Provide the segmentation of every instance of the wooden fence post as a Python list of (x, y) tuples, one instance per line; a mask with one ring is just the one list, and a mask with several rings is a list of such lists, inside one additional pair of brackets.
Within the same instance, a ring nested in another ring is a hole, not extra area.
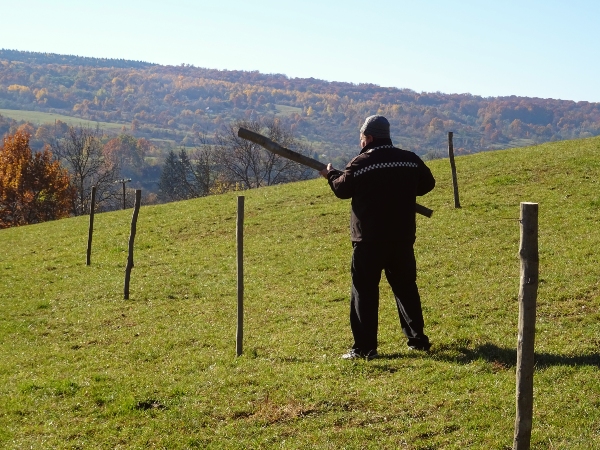
[(454, 159), (453, 138), (453, 132), (448, 132), (448, 152), (451, 166), (452, 174), (453, 185), (454, 195), (455, 208), (461, 208), (459, 199), (459, 195), (457, 179), (456, 167)]
[(95, 208), (96, 186), (92, 186), (91, 195), (90, 215), (89, 222), (88, 242), (87, 247), (87, 252), (86, 265), (91, 265), (91, 259), (92, 241), (94, 220)]
[(518, 340), (516, 378), (516, 415), (513, 446), (513, 450), (529, 450), (532, 426), (533, 406), (534, 345), (535, 335), (536, 304), (537, 296), (539, 263), (538, 248), (538, 203), (523, 203), (521, 205), (521, 237), (520, 248), (519, 252), (521, 264), (519, 302)]
[(129, 291), (130, 277), (131, 271), (134, 266), (133, 254), (134, 248), (134, 241), (136, 233), (136, 228), (141, 199), (141, 190), (135, 190), (135, 202), (133, 214), (132, 216), (131, 227), (128, 250), (128, 259), (126, 268), (125, 272), (124, 295), (124, 299), (129, 299)]
[(244, 290), (243, 267), (243, 236), (244, 214), (244, 196), (238, 196), (237, 209), (237, 224), (236, 228), (237, 246), (237, 319), (236, 342), (236, 352), (237, 356), (241, 356), (243, 351), (243, 298)]

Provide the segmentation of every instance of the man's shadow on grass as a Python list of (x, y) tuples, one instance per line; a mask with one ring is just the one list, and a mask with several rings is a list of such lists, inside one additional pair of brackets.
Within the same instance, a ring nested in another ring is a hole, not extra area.
[[(436, 360), (440, 360), (460, 364), (468, 364), (475, 361), (482, 360), (501, 367), (510, 368), (516, 366), (517, 358), (517, 353), (516, 348), (503, 348), (496, 345), (488, 343), (471, 348), (466, 344), (457, 342), (457, 343), (434, 345), (429, 352), (414, 351), (387, 355), (380, 355), (384, 358), (395, 359), (418, 357), (428, 357)], [(535, 368), (540, 369), (547, 368), (553, 366), (592, 366), (600, 369), (600, 353), (567, 355), (554, 354), (542, 352), (535, 352)]]

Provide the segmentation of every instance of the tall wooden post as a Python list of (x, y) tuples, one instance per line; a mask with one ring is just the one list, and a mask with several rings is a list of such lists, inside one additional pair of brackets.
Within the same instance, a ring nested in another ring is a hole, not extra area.
[(94, 220), (95, 208), (96, 186), (92, 186), (91, 197), (90, 211), (89, 226), (88, 238), (87, 251), (86, 265), (91, 265), (91, 259), (92, 241)]
[(134, 266), (133, 254), (134, 250), (134, 243), (136, 232), (136, 228), (138, 215), (140, 207), (141, 199), (141, 190), (135, 190), (135, 202), (133, 214), (132, 216), (131, 227), (128, 250), (128, 259), (126, 268), (125, 272), (124, 295), (124, 299), (129, 299), (129, 288), (131, 271)]
[(519, 299), (518, 343), (517, 354), (516, 385), (516, 414), (513, 450), (529, 450), (532, 426), (533, 406), (534, 345), (535, 335), (536, 304), (537, 296), (539, 263), (538, 248), (538, 203), (522, 203), (521, 204), (521, 239), (519, 252), (521, 263)]
[(244, 213), (244, 196), (238, 196), (237, 211), (237, 225), (236, 229), (237, 245), (237, 320), (236, 343), (236, 352), (237, 356), (242, 355), (243, 349), (243, 296), (244, 292), (243, 265), (243, 235)]
[(448, 132), (448, 152), (451, 166), (452, 174), (453, 185), (454, 195), (455, 208), (461, 208), (459, 199), (459, 195), (457, 179), (456, 167), (454, 159), (453, 138), (453, 132)]

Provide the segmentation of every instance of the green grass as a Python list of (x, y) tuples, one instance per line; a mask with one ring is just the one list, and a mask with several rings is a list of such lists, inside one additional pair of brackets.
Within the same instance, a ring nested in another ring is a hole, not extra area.
[(63, 115), (59, 114), (36, 111), (0, 109), (0, 115), (19, 121), (26, 121), (37, 125), (48, 124), (53, 124), (57, 120), (63, 121), (70, 126), (78, 126), (80, 125), (94, 127), (97, 125), (103, 129), (116, 132), (120, 132), (124, 124), (91, 121), (76, 117)]
[(245, 327), (244, 356), (235, 358), (236, 296), (236, 193), (140, 209), (130, 301), (123, 300), (123, 283), (131, 211), (97, 214), (91, 267), (86, 267), (87, 217), (81, 217), (0, 231), (0, 448), (302, 448), (511, 449), (515, 411), (515, 377), (519, 276), (519, 202), (539, 202), (540, 283), (538, 297), (535, 388), (532, 449), (600, 449), (600, 268), (598, 253), (600, 246), (600, 138), (462, 156), (456, 159), (462, 209), (454, 209), (448, 160), (429, 162), (439, 185), (419, 202), (435, 210), (432, 219), (418, 217), (417, 261), (427, 331), (434, 344), (430, 355), (406, 350), (389, 288), (383, 281), (380, 317), (380, 360), (351, 362), (338, 359), (351, 343), (348, 319), (349, 263), (351, 247), (348, 241), (349, 202), (337, 200), (322, 179), (243, 192), (246, 197), (245, 246)]

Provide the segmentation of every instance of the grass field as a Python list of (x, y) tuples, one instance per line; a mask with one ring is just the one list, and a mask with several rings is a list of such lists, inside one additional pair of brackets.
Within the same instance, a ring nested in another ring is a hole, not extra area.
[(302, 114), (302, 110), (301, 108), (284, 105), (275, 105), (276, 110), (278, 114), (286, 116), (296, 113), (298, 114)]
[[(76, 127), (81, 126), (93, 128), (99, 126), (101, 130), (113, 133), (121, 133), (124, 125), (128, 124), (108, 122), (95, 122), (72, 116), (67, 116), (59, 114), (35, 111), (0, 109), (0, 115), (19, 121), (26, 121), (36, 125), (49, 124), (53, 124), (56, 119), (66, 123), (70, 126)], [(174, 148), (177, 147), (177, 141), (172, 139), (165, 139), (151, 138), (150, 141), (162, 147)]]
[(103, 129), (115, 132), (120, 132), (124, 124), (111, 123), (109, 122), (99, 122), (91, 121), (76, 117), (63, 115), (59, 114), (35, 111), (0, 109), (0, 115), (19, 121), (27, 121), (33, 124), (39, 125), (44, 124), (53, 124), (56, 119), (66, 123), (70, 126), (80, 126), (80, 125), (92, 127), (98, 126)]
[(430, 354), (409, 352), (404, 343), (391, 293), (385, 282), (381, 284), (380, 360), (348, 362), (338, 357), (352, 344), (348, 321), (349, 263), (351, 248), (348, 237), (349, 202), (337, 200), (322, 179), (243, 192), (246, 197), (245, 246), (245, 336), (243, 357), (235, 357), (236, 295), (235, 212), (237, 192), (140, 209), (130, 301), (123, 300), (123, 281), (131, 210), (96, 215), (92, 266), (85, 266), (88, 218), (81, 217), (0, 231), (0, 447), (10, 449), (274, 448), (371, 449), (512, 449), (515, 408), (515, 377), (519, 276), (519, 202), (539, 202), (540, 279), (537, 316), (535, 390), (532, 449), (600, 449), (600, 188), (600, 138), (464, 156), (456, 159), (462, 209), (454, 209), (448, 159), (429, 162), (439, 185), (419, 202), (435, 210), (432, 219), (418, 217), (417, 260), (427, 333), (434, 344)]

